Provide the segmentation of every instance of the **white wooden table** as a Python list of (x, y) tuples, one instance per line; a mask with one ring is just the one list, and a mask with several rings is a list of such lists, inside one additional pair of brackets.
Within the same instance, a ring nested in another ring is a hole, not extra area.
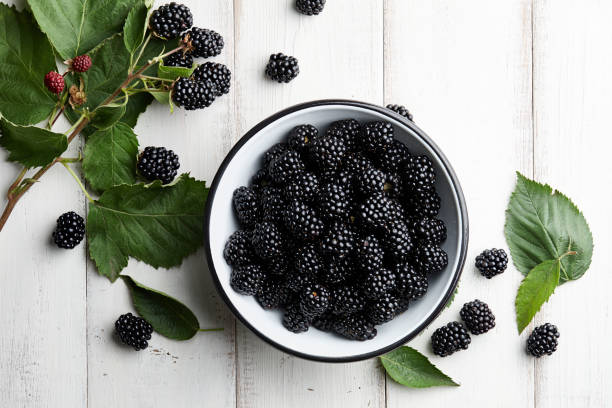
[[(406, 389), (385, 376), (377, 360), (338, 365), (307, 362), (272, 349), (235, 321), (216, 293), (204, 265), (203, 250), (187, 259), (180, 268), (158, 271), (132, 260), (126, 270), (139, 281), (180, 298), (196, 312), (203, 327), (225, 327), (224, 332), (201, 334), (188, 342), (174, 342), (155, 334), (148, 350), (137, 353), (118, 345), (111, 334), (116, 316), (132, 309), (125, 286), (98, 276), (82, 245), (72, 251), (59, 250), (48, 242), (58, 214), (72, 209), (85, 216), (86, 204), (77, 186), (61, 166), (56, 166), (20, 202), (0, 237), (0, 406), (5, 407), (418, 407), (612, 407), (612, 309), (609, 296), (612, 278), (608, 253), (612, 245), (612, 172), (610, 123), (612, 95), (612, 3), (605, 0), (329, 0), (321, 16), (307, 17), (294, 12), (292, 0), (189, 0), (196, 25), (214, 29), (223, 35), (227, 46), (217, 59), (231, 68), (234, 79), (231, 92), (205, 111), (167, 113), (165, 107), (153, 105), (141, 118), (136, 129), (142, 145), (165, 145), (179, 153), (183, 170), (209, 181), (230, 146), (254, 124), (276, 111), (296, 103), (320, 98), (350, 98), (379, 104), (400, 103), (410, 108), (417, 122), (445, 151), (462, 181), (470, 215), (470, 252), (456, 301), (439, 319), (410, 345), (423, 351), (442, 369), (462, 384), (460, 388)], [(504, 211), (518, 170), (556, 187), (574, 199), (590, 223), (596, 246), (592, 266), (583, 279), (560, 287), (534, 323), (555, 322), (561, 331), (560, 348), (552, 357), (535, 360), (524, 354), (524, 342), (533, 325), (519, 338), (515, 329), (513, 300), (522, 275), (513, 267), (491, 281), (482, 278), (473, 268), (473, 258), (485, 247), (506, 247), (503, 235)], [(488, 302), (497, 316), (497, 327), (489, 334), (475, 337), (469, 350), (444, 359), (433, 356), (427, 347), (433, 327), (457, 319), (460, 305), (477, 297)], [(264, 79), (263, 69), (270, 53), (283, 52), (299, 58), (301, 74), (285, 86)], [(18, 171), (16, 166), (0, 161), (0, 190), (4, 192)]]

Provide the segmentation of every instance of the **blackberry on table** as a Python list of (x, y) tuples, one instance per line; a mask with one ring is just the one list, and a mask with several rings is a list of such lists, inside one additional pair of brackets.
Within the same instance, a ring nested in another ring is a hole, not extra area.
[(346, 119), (333, 122), (327, 130), (326, 135), (338, 138), (342, 140), (347, 149), (347, 151), (352, 152), (357, 150), (360, 144), (361, 125), (355, 119)]
[(314, 164), (322, 171), (336, 171), (339, 167), (346, 153), (346, 147), (340, 138), (325, 136), (316, 139), (311, 143), (309, 151), (309, 157)]
[(290, 292), (285, 282), (278, 278), (267, 278), (262, 285), (261, 290), (257, 293), (256, 298), (259, 304), (265, 309), (276, 309), (284, 305), (289, 299)]
[(160, 7), (153, 11), (149, 19), (149, 27), (155, 36), (168, 40), (179, 37), (182, 32), (191, 28), (193, 21), (193, 17), (189, 8), (182, 4), (177, 4), (175, 1)]
[(326, 0), (296, 0), (296, 7), (298, 11), (302, 14), (310, 16), (314, 15), (318, 15), (319, 13), (323, 11)]
[(288, 150), (271, 161), (268, 170), (273, 181), (279, 184), (283, 184), (286, 183), (299, 174), (305, 171), (305, 166), (298, 153), (292, 150)]
[(479, 255), (476, 257), (476, 261), (475, 263), (481, 274), (488, 279), (502, 273), (507, 269), (508, 259), (506, 252), (502, 249), (496, 249), (494, 248), (485, 250)]
[(368, 320), (362, 313), (356, 313), (345, 316), (336, 320), (334, 327), (334, 331), (340, 335), (352, 340), (364, 341), (373, 339), (377, 335), (377, 331), (373, 323)]
[(440, 210), (441, 205), (441, 201), (440, 197), (434, 189), (430, 190), (411, 192), (409, 197), (407, 199), (407, 206), (410, 212), (419, 217), (429, 217), (433, 218), (437, 216)]
[(200, 83), (187, 78), (181, 77), (174, 82), (171, 93), (172, 100), (177, 106), (181, 106), (187, 110), (194, 110), (206, 108), (214, 102), (217, 91), (211, 83)]
[(286, 184), (283, 190), (284, 197), (288, 200), (297, 200), (306, 202), (310, 202), (315, 198), (319, 191), (320, 184), (318, 178), (314, 173), (306, 171), (306, 172), (299, 173), (290, 181)]
[(412, 227), (413, 233), (417, 240), (428, 242), (439, 245), (445, 241), (447, 237), (447, 231), (446, 226), (442, 220), (428, 217), (423, 217), (425, 218), (418, 219), (413, 222)]
[(375, 324), (382, 324), (391, 320), (394, 318), (396, 313), (399, 308), (399, 304), (397, 298), (391, 294), (387, 293), (368, 304), (366, 313), (368, 320)]
[(365, 199), (358, 207), (357, 216), (360, 222), (365, 229), (374, 231), (383, 229), (387, 220), (387, 215), (389, 208), (389, 200), (381, 193), (372, 195)]
[(233, 206), (239, 221), (245, 228), (253, 228), (260, 218), (260, 212), (258, 198), (256, 194), (252, 188), (241, 186), (234, 191), (233, 196)]
[(533, 356), (538, 358), (547, 355), (552, 355), (556, 350), (558, 346), (558, 339), (560, 334), (556, 326), (549, 323), (536, 327), (527, 339), (527, 351)]
[(282, 322), (283, 326), (292, 332), (297, 333), (306, 332), (310, 326), (311, 320), (302, 312), (299, 303), (295, 303), (288, 306), (285, 311)]
[(181, 41), (188, 53), (197, 58), (209, 58), (220, 54), (224, 46), (224, 41), (222, 36), (216, 32), (212, 30), (194, 27), (183, 35)]
[(156, 147), (150, 146), (145, 148), (138, 157), (137, 164), (137, 169), (141, 176), (150, 181), (160, 180), (164, 184), (171, 183), (174, 179), (180, 166), (178, 157), (174, 152), (163, 147)]
[(232, 270), (230, 278), (230, 285), (237, 293), (245, 295), (256, 295), (261, 290), (266, 276), (260, 265), (254, 264), (249, 264), (236, 267)]
[(331, 299), (329, 290), (323, 286), (318, 284), (304, 287), (299, 293), (300, 299), (300, 307), (303, 314), (308, 318), (312, 319), (323, 314), (327, 310), (330, 305)]
[(299, 72), (298, 60), (294, 57), (280, 53), (271, 55), (265, 70), (265, 74), (271, 79), (280, 83), (287, 83), (289, 82), (298, 76)]
[(409, 229), (403, 221), (397, 219), (386, 223), (382, 244), (386, 254), (392, 258), (396, 262), (401, 262), (406, 260), (413, 248), (413, 243), (409, 233)]
[(363, 141), (366, 151), (372, 154), (379, 153), (385, 150), (388, 146), (392, 144), (394, 136), (394, 131), (393, 127), (389, 122), (375, 121), (366, 124), (363, 128)]
[(495, 317), (487, 304), (477, 299), (475, 300), (464, 304), (460, 312), (460, 315), (466, 326), (472, 334), (477, 335), (485, 333), (494, 327), (495, 327)]
[(349, 198), (346, 190), (338, 184), (334, 183), (327, 183), (320, 188), (317, 201), (317, 208), (322, 219), (329, 221), (338, 220), (343, 221), (348, 219), (350, 207)]
[(425, 295), (428, 289), (428, 284), (427, 277), (420, 272), (412, 265), (407, 263), (396, 264), (394, 270), (395, 280), (396, 284), (395, 289), (401, 296), (409, 300), (415, 300)]
[(291, 131), (288, 136), (288, 143), (291, 148), (295, 150), (300, 152), (304, 152), (308, 149), (311, 144), (318, 136), (318, 129), (312, 125), (306, 124), (295, 126)]
[(231, 82), (231, 71), (224, 64), (212, 62), (206, 62), (195, 69), (191, 76), (192, 80), (202, 83), (210, 83), (214, 86), (210, 87), (215, 90), (215, 96), (220, 96), (229, 93)]
[(193, 59), (192, 55), (186, 53), (180, 52), (176, 52), (171, 54), (163, 59), (164, 66), (173, 67), (180, 67), (191, 68), (193, 65)]
[(351, 254), (355, 247), (355, 234), (347, 225), (341, 222), (334, 222), (328, 229), (321, 239), (321, 249), (323, 254), (329, 258), (334, 259), (341, 259)]
[(377, 270), (369, 271), (362, 283), (361, 288), (364, 295), (371, 299), (376, 299), (381, 297), (395, 288), (396, 284), (395, 276), (393, 272), (385, 268), (382, 268)]
[(134, 316), (131, 312), (120, 316), (115, 323), (115, 330), (121, 342), (132, 347), (137, 351), (145, 349), (148, 347), (148, 340), (150, 340), (153, 332), (153, 327), (147, 321), (140, 317)]
[(282, 196), (281, 191), (278, 187), (271, 186), (267, 186), (262, 188), (258, 195), (260, 200), (260, 206), (262, 218), (263, 221), (267, 221), (275, 223), (280, 223), (282, 220), (282, 216), (285, 206), (285, 202)]
[(471, 337), (463, 325), (458, 322), (451, 322), (446, 325), (441, 327), (434, 331), (431, 338), (432, 346), (434, 354), (444, 357), (452, 354), (457, 351), (467, 349), (471, 341)]
[(421, 272), (424, 274), (429, 275), (441, 272), (448, 264), (448, 257), (445, 251), (435, 244), (425, 242), (421, 242), (416, 248), (416, 252), (415, 256), (416, 264)]
[(85, 223), (83, 218), (79, 215), (72, 211), (63, 214), (56, 220), (56, 227), (52, 235), (55, 243), (59, 248), (68, 249), (72, 249), (82, 241), (85, 235)]
[(398, 173), (403, 167), (410, 156), (408, 149), (403, 143), (397, 140), (393, 140), (384, 151), (381, 152), (376, 158), (376, 165), (382, 170), (388, 173)]
[(357, 240), (356, 247), (356, 262), (358, 267), (363, 271), (367, 272), (381, 269), (383, 265), (384, 252), (377, 238), (373, 235), (368, 235)]
[(283, 218), (284, 224), (288, 231), (296, 238), (300, 240), (313, 240), (318, 238), (322, 233), (324, 229), (324, 224), (318, 216), (314, 209), (299, 201), (293, 200), (288, 205), (284, 213)]
[(380, 170), (373, 167), (370, 167), (361, 173), (357, 178), (357, 186), (359, 191), (362, 195), (367, 196), (372, 194), (379, 193), (383, 192), (385, 186), (386, 174)]
[(64, 77), (56, 71), (50, 71), (45, 75), (44, 79), (44, 83), (48, 90), (53, 93), (58, 95), (64, 90), (65, 84)]
[(256, 224), (251, 236), (251, 241), (255, 252), (261, 259), (269, 259), (281, 255), (283, 246), (283, 237), (278, 227), (274, 223), (268, 222), (262, 222), (257, 224)]
[(255, 256), (251, 243), (251, 235), (249, 232), (242, 230), (238, 230), (231, 235), (225, 245), (223, 254), (226, 261), (232, 266), (238, 266), (252, 263)]
[(420, 191), (431, 190), (433, 187), (436, 180), (436, 174), (431, 159), (425, 155), (418, 156), (411, 156), (407, 158), (404, 169), (404, 181), (407, 189), (413, 192)]
[(391, 110), (411, 121), (413, 121), (413, 116), (408, 110), (405, 106), (401, 105), (394, 104), (390, 104), (386, 106), (386, 108)]

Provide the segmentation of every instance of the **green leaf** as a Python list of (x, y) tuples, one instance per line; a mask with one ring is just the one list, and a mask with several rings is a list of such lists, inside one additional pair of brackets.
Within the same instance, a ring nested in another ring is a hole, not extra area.
[(445, 307), (448, 308), (450, 307), (455, 299), (455, 298), (458, 293), (459, 288), (459, 284), (458, 283), (453, 292), (453, 293), (447, 303)]
[(130, 54), (134, 54), (143, 42), (147, 26), (147, 18), (149, 9), (144, 2), (140, 1), (130, 11), (125, 22), (124, 31), (124, 43), (127, 50)]
[(194, 63), (192, 67), (190, 68), (183, 67), (179, 67), (165, 66), (161, 64), (158, 66), (158, 77), (168, 79), (174, 80), (180, 77), (190, 77), (193, 72), (198, 65)]
[(96, 128), (101, 130), (106, 129), (112, 126), (120, 120), (124, 115), (126, 111), (126, 107), (129, 98), (126, 94), (123, 102), (119, 104), (114, 103), (100, 106), (94, 111), (92, 116), (91, 123)]
[(559, 283), (560, 273), (560, 260), (547, 260), (536, 266), (523, 280), (518, 290), (515, 302), (516, 312), (516, 318), (519, 334), (522, 332), (542, 306), (550, 297)]
[(547, 260), (559, 258), (568, 251), (576, 251), (577, 255), (564, 257), (561, 261), (560, 281), (563, 282), (580, 278), (590, 266), (593, 249), (593, 239), (588, 225), (583, 215), (569, 198), (549, 186), (532, 181), (517, 173), (517, 185), (511, 196), (506, 213), (505, 235), (515, 266), (525, 275), (539, 264)]
[(97, 265), (99, 273), (112, 281), (116, 280), (120, 272), (127, 264), (129, 255), (155, 267), (171, 267), (179, 265), (183, 259), (202, 245), (203, 237), (204, 208), (208, 190), (204, 182), (196, 180), (183, 173), (174, 184), (166, 186), (157, 181), (149, 185), (121, 185), (106, 190), (99, 199), (89, 205), (87, 229), (90, 256)]
[(8, 161), (19, 162), (26, 167), (34, 167), (47, 165), (66, 150), (68, 145), (66, 135), (56, 133), (37, 127), (24, 127), (15, 125), (9, 122), (5, 119), (0, 119), (0, 145), (9, 151)]
[(151, 92), (151, 94), (159, 103), (163, 104), (170, 105), (171, 100), (170, 97), (170, 91), (164, 92), (159, 91), (161, 92)]
[(125, 20), (132, 8), (141, 3), (141, 0), (103, 1), (73, 0), (27, 0), (39, 26), (45, 32), (62, 59), (66, 60), (89, 52), (104, 40), (121, 31)]
[(88, 137), (84, 152), (83, 169), (85, 177), (94, 190), (103, 191), (115, 186), (123, 184), (134, 184), (136, 180), (135, 172), (138, 153), (138, 140), (132, 129), (126, 124), (119, 122), (108, 129), (97, 131)]
[(433, 365), (427, 358), (416, 350), (407, 346), (403, 346), (381, 356), (380, 359), (386, 371), (393, 380), (405, 386), (415, 388), (425, 388), (435, 386), (459, 386), (459, 385)]
[(23, 125), (35, 124), (45, 119), (54, 107), (57, 101), (56, 97), (44, 87), (43, 79), (46, 73), (56, 69), (55, 59), (52, 48), (44, 34), (38, 30), (37, 26), (32, 17), (27, 11), (20, 12), (0, 2), (0, 114), (13, 123)]
[(121, 274), (121, 278), (129, 288), (134, 306), (139, 315), (145, 319), (153, 328), (158, 333), (171, 339), (180, 340), (186, 340), (192, 338), (199, 330), (200, 326), (197, 318), (192, 311), (179, 301), (162, 292), (147, 287), (135, 281), (129, 276)]

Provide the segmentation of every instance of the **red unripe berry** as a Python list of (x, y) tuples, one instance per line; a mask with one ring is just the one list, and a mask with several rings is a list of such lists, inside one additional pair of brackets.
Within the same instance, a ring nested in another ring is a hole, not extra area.
[(45, 75), (44, 82), (45, 85), (52, 93), (59, 94), (63, 91), (65, 84), (63, 76), (57, 72), (51, 71)]
[(71, 65), (71, 69), (74, 71), (79, 72), (85, 72), (91, 67), (92, 63), (91, 58), (87, 55), (81, 55), (72, 59)]

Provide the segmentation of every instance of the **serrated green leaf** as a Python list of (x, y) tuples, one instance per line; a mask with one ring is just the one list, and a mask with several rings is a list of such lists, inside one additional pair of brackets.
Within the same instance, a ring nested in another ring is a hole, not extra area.
[(130, 54), (134, 54), (143, 42), (147, 25), (147, 20), (149, 9), (144, 1), (139, 1), (130, 11), (125, 22), (124, 31), (124, 43), (127, 50)]
[(30, 7), (42, 31), (46, 33), (52, 44), (64, 60), (87, 53), (93, 49), (104, 40), (121, 31), (129, 11), (142, 0), (104, 1), (62, 0), (27, 0)]
[(435, 386), (460, 386), (435, 366), (423, 355), (416, 350), (405, 345), (379, 357), (386, 371), (393, 380), (405, 386), (415, 388), (425, 388)]
[(13, 123), (21, 125), (28, 125), (37, 123), (45, 119), (54, 107), (57, 101), (57, 97), (47, 90), (44, 85), (43, 80), (46, 73), (56, 69), (55, 60), (52, 48), (44, 34), (39, 31), (30, 13), (26, 11), (21, 12), (0, 2), (0, 114)]
[(193, 72), (198, 65), (194, 63), (191, 68), (181, 67), (165, 66), (160, 64), (158, 68), (158, 77), (166, 79), (174, 80), (181, 77), (190, 77)]
[(179, 301), (162, 292), (147, 287), (135, 281), (129, 276), (121, 274), (121, 278), (129, 288), (134, 306), (139, 315), (145, 319), (153, 328), (158, 333), (173, 340), (186, 340), (192, 338), (198, 331), (200, 327), (197, 318), (191, 310)]
[(17, 126), (9, 122), (5, 119), (0, 119), (0, 146), (4, 147), (9, 153), (8, 160), (20, 163), (26, 167), (35, 167), (47, 165), (66, 150), (68, 145), (66, 136), (36, 127)]
[(134, 184), (136, 180), (135, 172), (138, 153), (138, 140), (132, 129), (126, 124), (119, 122), (108, 129), (97, 131), (88, 137), (84, 153), (83, 166), (84, 176), (93, 189), (101, 191), (123, 184)]
[(547, 260), (538, 265), (528, 273), (528, 274), (523, 280), (518, 290), (515, 301), (516, 317), (519, 335), (524, 330), (542, 306), (554, 292), (559, 283), (560, 273), (560, 260)]
[(87, 231), (90, 256), (97, 265), (99, 273), (112, 281), (116, 280), (120, 272), (128, 263), (128, 255), (155, 267), (171, 267), (179, 265), (183, 259), (202, 245), (203, 235), (204, 207), (208, 191), (205, 182), (196, 180), (183, 173), (174, 184), (166, 186), (157, 181), (149, 185), (123, 185), (107, 189), (98, 200), (90, 204), (87, 225)]
[(506, 215), (505, 236), (515, 265), (523, 274), (527, 274), (539, 264), (547, 260), (556, 259), (568, 251), (576, 251), (577, 255), (564, 257), (561, 262), (561, 283), (580, 278), (590, 266), (593, 249), (593, 239), (588, 225), (583, 215), (573, 203), (564, 195), (548, 186), (528, 179), (517, 172), (517, 182), (516, 187), (510, 199)]

